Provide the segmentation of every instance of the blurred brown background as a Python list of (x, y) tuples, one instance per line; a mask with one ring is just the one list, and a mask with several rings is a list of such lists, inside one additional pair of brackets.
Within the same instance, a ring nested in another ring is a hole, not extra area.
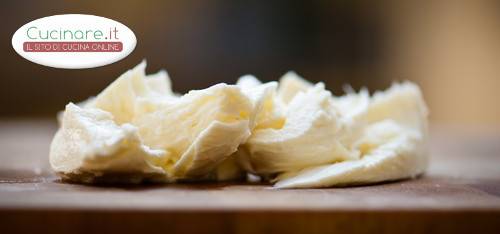
[[(167, 68), (177, 92), (203, 88), (221, 82), (234, 82), (240, 75), (251, 73), (263, 80), (275, 80), (288, 70), (294, 70), (311, 81), (324, 81), (335, 94), (341, 94), (343, 84), (350, 84), (357, 89), (365, 85), (371, 89), (387, 88), (393, 80), (412, 80), (421, 85), (431, 110), (431, 120), (438, 123), (474, 125), (500, 125), (500, 18), (500, 1), (272, 1), (62, 1), (50, 0), (46, 1), (2, 1), (0, 11), (4, 20), (0, 34), (0, 73), (0, 118), (52, 116), (69, 101), (79, 101), (97, 93), (122, 73), (146, 58), (148, 62), (148, 73)], [(69, 70), (49, 68), (32, 63), (17, 55), (11, 46), (11, 35), (26, 22), (45, 16), (69, 13), (95, 14), (122, 22), (135, 32), (138, 42), (135, 52), (123, 60), (104, 67), (80, 70)]]

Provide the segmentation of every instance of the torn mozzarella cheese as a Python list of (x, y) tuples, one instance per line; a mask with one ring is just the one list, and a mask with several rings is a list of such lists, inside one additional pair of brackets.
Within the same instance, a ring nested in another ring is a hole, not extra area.
[(203, 90), (192, 91), (182, 96), (172, 93), (169, 76), (164, 70), (152, 75), (145, 75), (145, 61), (122, 75), (99, 94), (79, 104), (68, 104), (63, 114), (59, 115), (60, 127), (51, 144), (50, 161), (53, 169), (66, 179), (81, 182), (117, 181), (122, 182), (161, 181), (166, 182), (213, 179), (224, 181), (242, 178), (248, 173), (271, 179), (277, 188), (305, 188), (365, 184), (414, 177), (424, 172), (427, 165), (427, 119), (428, 111), (419, 88), (415, 84), (408, 82), (394, 84), (388, 90), (370, 95), (365, 88), (358, 92), (350, 91), (342, 96), (333, 96), (322, 83), (314, 84), (308, 82), (293, 72), (288, 72), (277, 82), (262, 83), (251, 75), (241, 76), (236, 85), (218, 84)]
[(278, 176), (275, 186), (278, 188), (304, 188), (325, 187), (374, 183), (414, 177), (422, 173), (427, 165), (427, 160), (424, 142), (420, 133), (409, 129), (405, 129), (391, 120), (387, 120), (375, 124), (365, 129), (366, 136), (358, 142), (360, 147), (366, 147), (360, 160), (346, 161), (314, 167), (306, 168), (302, 170), (284, 173)]
[[(244, 94), (248, 96), (251, 101), (253, 111), (250, 116), (250, 121), (249, 128), (251, 132), (261, 128), (281, 128), (284, 123), (284, 117), (281, 112), (276, 97), (277, 82), (271, 82), (263, 84), (255, 77), (250, 75), (245, 75), (238, 80), (236, 84), (241, 89)], [(220, 181), (235, 180), (243, 178), (246, 174), (244, 168), (251, 168), (243, 163), (247, 162), (241, 154), (243, 151), (240, 149), (232, 155), (218, 166), (214, 171), (214, 177)]]
[(250, 136), (249, 124), (252, 108), (250, 100), (235, 86), (220, 84), (204, 90), (192, 91), (172, 103), (168, 103), (160, 107), (155, 111), (138, 116), (131, 122), (139, 128), (139, 134), (148, 146), (168, 150), (172, 155), (172, 159), (175, 163), (172, 169), (175, 176), (200, 176), (211, 171), (219, 163), (236, 151), (237, 147)]
[[(356, 111), (356, 115), (351, 115), (351, 121), (348, 125), (352, 128), (356, 122), (361, 130), (356, 139), (351, 137), (353, 149), (359, 151), (361, 155), (359, 160), (347, 161), (332, 164), (306, 168), (299, 170), (286, 172), (277, 177), (276, 187), (283, 188), (325, 187), (354, 184), (366, 184), (414, 177), (423, 173), (428, 164), (427, 141), (427, 118), (428, 112), (419, 89), (416, 85), (407, 82), (400, 84), (395, 84), (385, 92), (378, 92), (370, 100), (369, 104)], [(353, 109), (360, 106), (353, 105)]]
[(350, 151), (337, 140), (340, 127), (338, 120), (339, 114), (332, 104), (331, 93), (324, 89), (324, 85), (320, 83), (304, 92), (298, 92), (292, 99), (284, 110), (285, 122), (279, 129), (271, 128), (257, 129), (252, 132), (252, 135), (246, 143), (240, 147), (240, 160), (244, 161), (243, 165), (247, 165), (246, 169), (257, 174), (272, 174), (340, 161), (355, 159), (358, 157), (357, 152)]
[(167, 179), (163, 170), (157, 163), (165, 160), (169, 153), (163, 150), (152, 149), (142, 143), (135, 126), (128, 124), (117, 125), (113, 120), (113, 116), (109, 113), (95, 108), (83, 109), (71, 103), (66, 106), (61, 128), (57, 132), (52, 142), (50, 150), (50, 162), (53, 169), (67, 179), (82, 182), (93, 182), (97, 178), (103, 178), (110, 181), (125, 182), (139, 182), (143, 180), (156, 181), (163, 181)]
[[(281, 81), (277, 96), (283, 107), (275, 109), (283, 113), (285, 124), (281, 127), (273, 129), (269, 128), (253, 129), (251, 137), (235, 154), (244, 168), (248, 171), (259, 175), (278, 174), (276, 178), (276, 187), (285, 188), (310, 187), (324, 187), (355, 184), (364, 184), (413, 177), (422, 173), (427, 166), (427, 118), (428, 112), (418, 86), (408, 82), (395, 84), (383, 92), (376, 92), (371, 98), (366, 89), (362, 89), (359, 93), (351, 92), (339, 97), (333, 96), (323, 89), (321, 84), (312, 86), (294, 73), (287, 73)], [(253, 86), (257, 86), (257, 82), (252, 82)]]
[[(165, 153), (163, 158), (150, 161), (158, 169), (162, 172), (166, 180), (172, 180), (201, 177), (215, 169), (222, 161), (236, 151), (237, 147), (249, 137), (250, 133), (249, 126), (250, 116), (253, 111), (250, 99), (235, 85), (219, 84), (204, 90), (193, 91), (180, 97), (175, 96), (170, 92), (164, 92), (168, 85), (155, 89), (151, 88), (150, 77), (144, 76), (145, 62), (124, 74), (93, 99), (81, 107), (71, 104), (64, 113), (60, 132), (79, 133), (83, 130), (73, 127), (76, 125), (68, 123), (72, 118), (67, 115), (77, 108), (83, 113), (91, 111), (105, 113), (108, 119), (107, 123), (134, 130), (135, 141), (141, 142), (141, 147), (158, 150)], [(89, 145), (89, 142), (96, 142), (115, 137), (118, 132), (95, 131), (93, 135), (88, 135), (86, 141), (82, 141), (70, 134), (57, 134), (52, 143), (52, 149), (74, 149), (77, 144), (85, 153), (77, 156), (68, 151), (52, 150), (50, 154), (52, 165), (55, 171), (65, 175), (71, 179), (79, 182), (81, 174), (76, 172), (96, 171), (95, 177), (116, 171), (138, 171), (133, 167), (135, 154), (106, 150), (107, 144)], [(111, 160), (99, 171), (86, 162), (94, 158), (97, 153), (105, 158), (120, 158), (120, 160)], [(88, 126), (102, 126), (98, 118), (87, 118)], [(115, 148), (125, 147), (131, 143), (131, 139), (115, 142)], [(160, 77), (152, 77), (154, 83), (161, 83)], [(66, 165), (69, 158), (75, 158), (70, 167)], [(131, 164), (121, 164), (127, 161)], [(150, 173), (145, 169), (143, 173)]]

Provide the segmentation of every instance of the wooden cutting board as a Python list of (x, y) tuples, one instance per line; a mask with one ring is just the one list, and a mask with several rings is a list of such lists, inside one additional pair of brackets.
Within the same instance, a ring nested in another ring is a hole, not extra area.
[(288, 190), (278, 190), (264, 184), (214, 184), (208, 183), (188, 184), (128, 186), (93, 186), (62, 183), (50, 170), (48, 163), (48, 150), (51, 139), (57, 127), (54, 121), (34, 120), (0, 121), (0, 233), (13, 233), (21, 231), (32, 233), (55, 233), (60, 232), (83, 233), (109, 233), (128, 232), (151, 233), (320, 233), (338, 232), (359, 233), (500, 233), (500, 131), (496, 129), (477, 129), (431, 128), (431, 163), (428, 172), (419, 179), (365, 186), (341, 188)]

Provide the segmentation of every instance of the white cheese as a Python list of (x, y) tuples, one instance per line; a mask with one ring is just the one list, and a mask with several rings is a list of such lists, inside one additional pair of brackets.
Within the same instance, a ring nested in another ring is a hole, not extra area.
[(102, 178), (106, 180), (121, 182), (140, 182), (141, 180), (164, 181), (168, 179), (165, 172), (155, 163), (165, 160), (169, 154), (163, 150), (153, 150), (143, 144), (139, 137), (137, 128), (129, 124), (118, 125), (113, 121), (113, 117), (110, 113), (94, 108), (83, 109), (71, 103), (66, 106), (61, 128), (57, 131), (50, 148), (50, 163), (53, 169), (67, 179), (83, 182), (94, 182), (94, 179)]
[(377, 92), (371, 97), (365, 88), (358, 92), (350, 91), (344, 96), (336, 97), (326, 90), (323, 83), (311, 84), (293, 72), (288, 72), (277, 82), (262, 83), (251, 75), (241, 76), (236, 85), (218, 84), (203, 90), (192, 91), (184, 95), (178, 95), (172, 92), (170, 79), (164, 70), (150, 76), (145, 74), (145, 61), (122, 75), (99, 94), (77, 105), (71, 103), (67, 105), (64, 113), (59, 115), (60, 127), (51, 144), (50, 162), (54, 170), (66, 179), (81, 182), (120, 182), (204, 180), (209, 179), (224, 181), (244, 178), (247, 172), (276, 182), (275, 186), (279, 188), (305, 188), (339, 186), (354, 184), (366, 184), (414, 177), (424, 172), (427, 166), (427, 109), (418, 86), (409, 82), (395, 84), (383, 92)]
[[(346, 161), (332, 164), (306, 168), (281, 174), (277, 178), (276, 187), (281, 188), (327, 187), (340, 185), (361, 184), (366, 184), (414, 177), (424, 172), (428, 163), (427, 140), (427, 118), (428, 112), (419, 89), (415, 84), (408, 83), (395, 84), (385, 92), (378, 92), (371, 99), (369, 105), (362, 104), (363, 108), (350, 115), (349, 127), (353, 128), (356, 122), (361, 130), (352, 144), (353, 148), (361, 153), (360, 160)], [(354, 109), (360, 107), (353, 104)], [(360, 96), (366, 96), (362, 92)]]
[[(144, 73), (145, 62), (140, 65), (124, 74), (93, 99), (80, 107), (70, 104), (64, 113), (61, 128), (53, 141), (50, 156), (54, 170), (70, 179), (80, 181), (78, 172), (92, 171), (96, 177), (102, 174), (114, 173), (115, 171), (141, 173), (149, 174), (151, 169), (136, 164), (134, 157), (140, 157), (129, 148), (132, 141), (131, 133), (134, 137), (134, 141), (142, 144), (132, 146), (142, 148), (151, 148), (162, 151), (165, 156), (160, 159), (153, 158), (155, 168), (165, 175), (166, 180), (202, 177), (213, 170), (225, 159), (237, 150), (238, 146), (250, 136), (250, 116), (253, 111), (252, 101), (235, 85), (218, 84), (204, 90), (192, 91), (178, 98), (168, 91), (168, 85), (155, 89), (151, 88)], [(100, 116), (106, 116), (106, 126), (99, 121), (105, 117), (84, 118), (87, 125), (75, 124), (76, 112), (81, 114), (90, 113)], [(121, 160), (109, 160), (99, 168), (97, 164), (89, 164), (97, 154), (109, 159), (119, 158)], [(87, 138), (75, 137), (73, 133), (83, 132), (93, 132)], [(105, 140), (113, 142), (113, 149), (124, 149), (116, 151), (109, 150), (110, 145), (97, 143)], [(78, 149), (79, 154), (72, 154), (74, 149)], [(153, 81), (160, 82), (157, 77)], [(120, 141), (112, 139), (125, 139)], [(94, 126), (103, 127), (98, 129)]]
[(339, 118), (339, 114), (333, 105), (331, 93), (325, 90), (323, 84), (318, 84), (304, 92), (300, 92), (295, 95), (284, 110), (285, 122), (281, 128), (277, 129), (273, 128), (257, 129), (252, 132), (252, 136), (249, 139), (240, 149), (245, 156), (242, 160), (249, 160), (245, 165), (251, 165), (250, 171), (259, 174), (270, 174), (300, 169), (311, 166), (321, 165), (345, 160), (356, 159), (358, 156), (356, 152), (351, 152), (337, 140), (337, 135), (340, 131)]
[(403, 128), (391, 120), (387, 120), (375, 124), (365, 129), (365, 136), (358, 143), (362, 147), (366, 147), (361, 159), (341, 162), (314, 167), (307, 168), (302, 170), (284, 173), (277, 177), (276, 188), (304, 188), (325, 187), (349, 185), (374, 183), (414, 177), (422, 173), (425, 169), (427, 165), (427, 159), (424, 142), (420, 133)]
[(171, 152), (174, 164), (172, 173), (177, 177), (192, 176), (202, 176), (212, 170), (227, 157), (236, 151), (237, 147), (250, 136), (249, 126), (252, 109), (251, 101), (242, 93), (238, 87), (224, 84), (219, 84), (204, 90), (192, 91), (176, 100), (161, 106), (155, 111), (137, 116), (132, 123), (139, 128), (139, 133), (145, 144), (154, 148), (164, 149)]

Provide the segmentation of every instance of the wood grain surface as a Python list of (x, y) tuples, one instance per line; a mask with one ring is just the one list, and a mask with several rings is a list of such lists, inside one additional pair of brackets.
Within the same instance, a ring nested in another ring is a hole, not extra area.
[(0, 229), (0, 233), (34, 232), (41, 233), (87, 233), (91, 232), (102, 233), (132, 232), (149, 233), (327, 233), (335, 232), (362, 233), (500, 233), (500, 132), (493, 128), (477, 128), (431, 127), (431, 163), (428, 172), (418, 179), (393, 182), (374, 185), (342, 188), (279, 190), (265, 184), (248, 184), (228, 183), (224, 184), (200, 183), (165, 185), (113, 186), (94, 186), (63, 183), (52, 173), (48, 164), (48, 150), (51, 139), (57, 127), (54, 121), (33, 119), (29, 120), (0, 120)]

